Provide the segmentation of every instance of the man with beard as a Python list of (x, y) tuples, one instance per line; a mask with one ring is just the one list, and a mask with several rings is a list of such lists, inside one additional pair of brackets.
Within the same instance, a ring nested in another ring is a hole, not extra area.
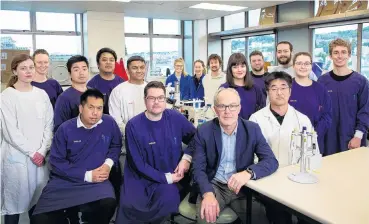
[(262, 91), (265, 97), (267, 96), (266, 90), (265, 87), (265, 78), (269, 73), (264, 71), (264, 58), (262, 52), (255, 50), (257, 51), (253, 51), (249, 56), (250, 63), (252, 71), (250, 73), (253, 79), (255, 85), (259, 87)]
[(203, 78), (204, 96), (206, 103), (212, 103), (214, 96), (220, 85), (225, 83), (226, 81), (226, 74), (221, 70), (222, 66), (222, 60), (220, 56), (216, 54), (211, 54), (208, 59), (207, 65), (209, 69), (210, 67), (208, 74)]
[[(290, 42), (286, 41), (282, 41), (277, 44), (277, 45), (276, 49), (277, 53), (278, 66), (271, 67), (268, 71), (268, 72), (272, 72), (281, 71), (285, 72), (292, 76), (293, 79), (295, 76), (295, 72), (293, 67), (292, 64), (293, 46)], [(312, 71), (309, 76), (310, 79), (316, 81), (317, 77)]]

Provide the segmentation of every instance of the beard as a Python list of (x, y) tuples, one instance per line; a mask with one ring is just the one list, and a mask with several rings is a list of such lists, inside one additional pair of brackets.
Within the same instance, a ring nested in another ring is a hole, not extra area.
[(288, 65), (290, 63), (292, 56), (291, 54), (288, 58), (287, 57), (285, 61), (280, 60), (282, 59), (281, 58), (277, 58), (279, 64), (284, 65)]
[(259, 68), (253, 68), (251, 69), (257, 72), (259, 72), (264, 68), (262, 66)]

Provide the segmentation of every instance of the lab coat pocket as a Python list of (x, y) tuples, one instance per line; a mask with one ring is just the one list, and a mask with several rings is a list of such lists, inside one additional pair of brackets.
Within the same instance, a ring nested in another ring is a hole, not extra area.
[(36, 110), (38, 120), (39, 119), (41, 119), (45, 117), (45, 110), (46, 106), (44, 102), (36, 102), (35, 107), (36, 105)]

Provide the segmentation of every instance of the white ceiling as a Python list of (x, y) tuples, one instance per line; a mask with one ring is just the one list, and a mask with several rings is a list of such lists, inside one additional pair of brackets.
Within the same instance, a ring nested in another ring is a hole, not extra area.
[[(54, 12), (65, 12), (82, 13), (86, 11), (111, 12), (124, 12), (126, 16), (152, 18), (173, 19), (188, 20), (209, 19), (236, 13), (241, 11), (232, 12), (196, 9), (189, 8), (189, 6), (204, 2), (202, 1), (139, 1), (133, 0), (127, 3), (112, 1), (36, 1), (16, 1), (1, 1), (1, 9), (6, 10), (20, 10)], [(210, 3), (225, 4), (239, 6), (244, 6), (249, 7), (245, 10), (250, 10), (265, 7), (277, 5), (293, 1), (295, 0), (251, 1), (242, 1), (204, 1)]]

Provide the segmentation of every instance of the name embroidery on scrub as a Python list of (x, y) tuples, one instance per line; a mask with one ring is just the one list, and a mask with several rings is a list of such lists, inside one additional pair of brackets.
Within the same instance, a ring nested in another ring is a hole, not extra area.
[(157, 143), (155, 142), (149, 142), (149, 145), (153, 145)]
[(81, 143), (81, 140), (74, 140), (73, 143)]

